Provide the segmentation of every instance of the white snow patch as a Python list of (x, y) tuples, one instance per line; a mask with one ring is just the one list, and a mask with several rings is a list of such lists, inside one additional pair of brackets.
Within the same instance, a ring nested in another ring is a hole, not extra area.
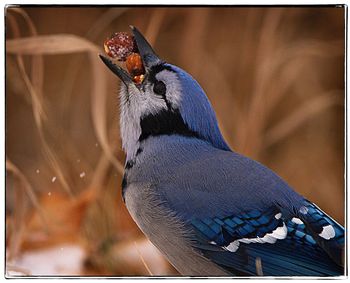
[(54, 176), (51, 181), (52, 181), (53, 184), (56, 180), (57, 178), (58, 177)]
[[(56, 275), (81, 275), (83, 268), (83, 264), (86, 254), (84, 250), (79, 245), (66, 244), (62, 245), (44, 249), (24, 252), (21, 256), (8, 263), (13, 266), (18, 267), (18, 269), (28, 270), (31, 275), (43, 276)], [(8, 271), (8, 276), (14, 276), (18, 275), (18, 272)]]
[(79, 176), (81, 177), (79, 178), (84, 178), (86, 174), (84, 173), (86, 172), (81, 172)]

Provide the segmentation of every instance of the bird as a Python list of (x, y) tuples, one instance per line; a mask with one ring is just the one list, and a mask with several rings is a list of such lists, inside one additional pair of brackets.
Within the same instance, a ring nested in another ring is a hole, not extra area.
[(120, 93), (120, 127), (122, 147), (126, 155), (124, 176), (122, 183), (122, 198), (131, 216), (145, 236), (155, 245), (181, 275), (205, 277), (304, 276), (324, 277), (344, 275), (344, 228), (317, 206), (292, 189), (283, 179), (266, 166), (231, 149), (221, 134), (213, 107), (204, 91), (196, 80), (184, 70), (161, 59), (136, 27), (130, 26), (145, 69), (145, 76), (142, 83), (135, 83), (129, 73), (104, 55), (99, 55), (105, 65), (121, 80)]

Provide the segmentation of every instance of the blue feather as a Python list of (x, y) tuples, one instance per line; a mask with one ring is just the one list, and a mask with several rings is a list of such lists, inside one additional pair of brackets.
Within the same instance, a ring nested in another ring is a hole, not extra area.
[[(314, 204), (306, 200), (305, 200), (304, 204), (307, 209), (307, 213), (300, 213), (300, 218), (305, 222), (306, 228), (311, 234), (315, 240), (329, 255), (332, 259), (340, 265), (342, 265), (344, 261), (344, 228), (335, 221), (320, 209)], [(323, 229), (329, 225), (329, 229), (334, 232), (334, 236), (327, 238), (321, 237)]]
[[(308, 232), (307, 227), (304, 223), (295, 223), (289, 219), (275, 217), (277, 211), (274, 206), (264, 211), (253, 211), (243, 212), (238, 215), (227, 217), (222, 221), (216, 217), (216, 223), (220, 224), (223, 228), (215, 238), (220, 239), (224, 238), (226, 240), (216, 242), (216, 248), (213, 244), (201, 245), (195, 245), (204, 255), (217, 264), (236, 275), (243, 275), (250, 276), (257, 275), (256, 259), (259, 258), (262, 264), (262, 269), (263, 275), (284, 276), (298, 275), (303, 276), (332, 276), (341, 274), (343, 272), (342, 267), (336, 264), (327, 253), (322, 249)], [(253, 243), (239, 242), (238, 250), (232, 251), (227, 250), (229, 244), (237, 240), (251, 239), (257, 237), (261, 239), (267, 234), (273, 235), (273, 231), (278, 227), (282, 227), (283, 222), (286, 222), (287, 234), (284, 239), (276, 239), (275, 243)], [(197, 232), (201, 234), (200, 238), (202, 243), (209, 240), (207, 236), (207, 226), (198, 225), (198, 219), (193, 219), (192, 223)], [(226, 227), (230, 228), (232, 233), (223, 236), (223, 231), (227, 230)], [(266, 220), (266, 218), (270, 219), (268, 223), (264, 222), (257, 225), (260, 219)], [(320, 217), (316, 217), (318, 223), (324, 223)], [(210, 234), (210, 240), (214, 239)], [(313, 216), (315, 211), (311, 211)], [(234, 223), (232, 219), (236, 220)]]

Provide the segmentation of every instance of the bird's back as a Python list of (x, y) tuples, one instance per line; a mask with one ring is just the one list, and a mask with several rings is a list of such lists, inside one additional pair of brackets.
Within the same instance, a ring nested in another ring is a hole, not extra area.
[[(199, 217), (206, 217), (214, 211), (223, 215), (230, 213), (238, 213), (244, 209), (252, 209), (271, 204), (275, 200), (279, 202), (282, 207), (292, 209), (292, 205), (297, 206), (302, 206), (303, 198), (292, 190), (281, 178), (268, 168), (257, 162), (232, 151), (221, 150), (213, 147), (205, 141), (186, 137), (165, 136), (150, 138), (143, 148), (140, 160), (135, 164), (134, 173), (130, 173), (130, 181), (142, 182), (150, 179), (155, 184), (159, 183), (166, 187), (158, 188), (163, 196), (169, 200), (176, 211)], [(188, 202), (189, 206), (184, 207)]]

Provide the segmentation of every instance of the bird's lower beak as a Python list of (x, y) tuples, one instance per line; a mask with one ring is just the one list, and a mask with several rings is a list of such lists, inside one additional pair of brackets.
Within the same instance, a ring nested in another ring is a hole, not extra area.
[(110, 59), (100, 54), (99, 56), (104, 63), (113, 73), (119, 77), (126, 86), (131, 83), (133, 82), (133, 81), (130, 75), (123, 69), (117, 65), (113, 63)]
[[(140, 55), (146, 73), (145, 76), (146, 76), (151, 67), (156, 65), (162, 63), (162, 62), (153, 50), (151, 46), (140, 32), (134, 27), (130, 26), (131, 29), (136, 42), (137, 48)], [(130, 83), (135, 83), (135, 82), (128, 72), (112, 62), (110, 59), (102, 55), (98, 55), (101, 59), (110, 70), (121, 79), (127, 87)]]

